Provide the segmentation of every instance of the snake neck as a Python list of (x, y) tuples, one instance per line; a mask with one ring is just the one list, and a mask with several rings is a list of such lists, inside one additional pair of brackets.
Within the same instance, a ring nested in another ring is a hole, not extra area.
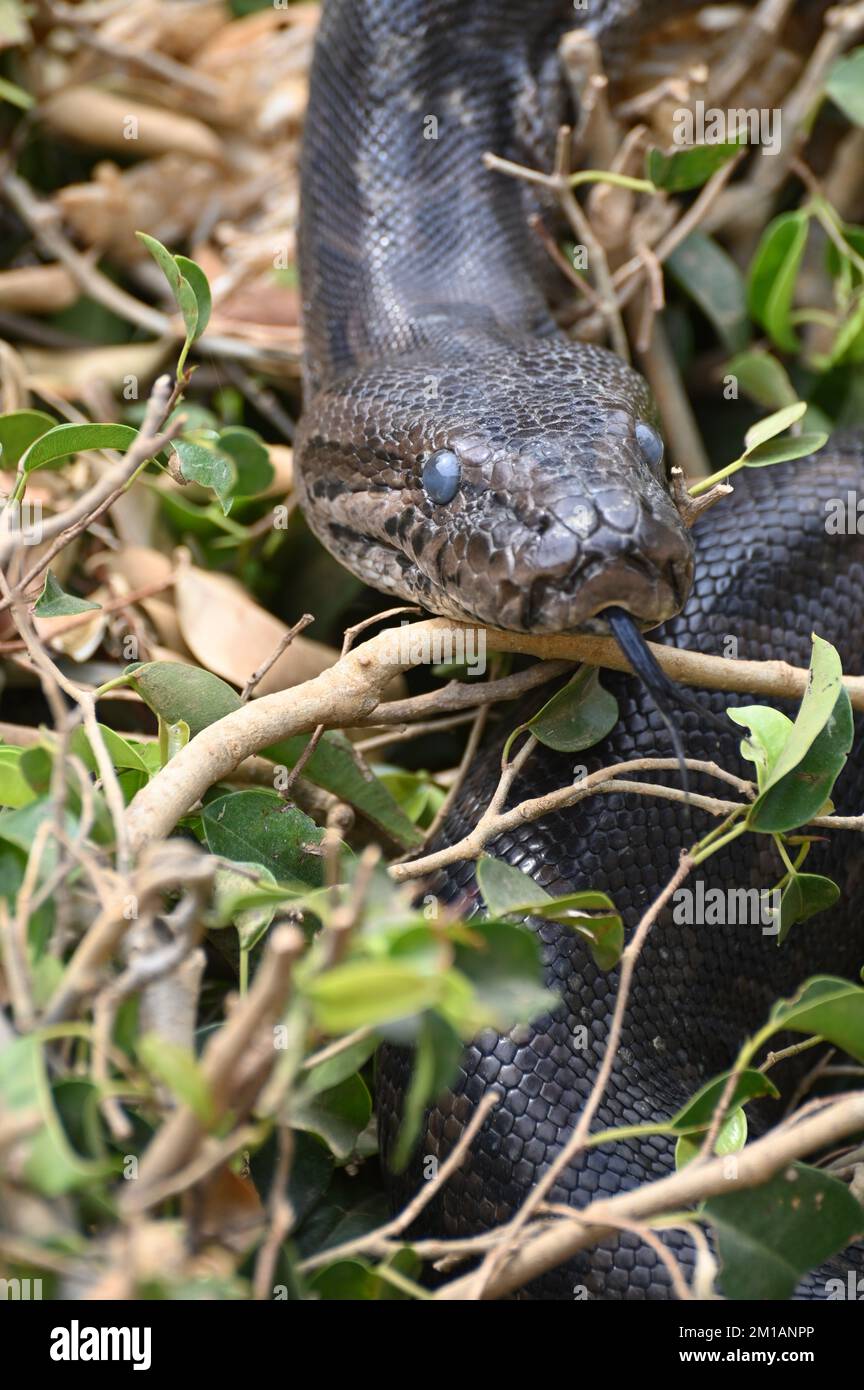
[(481, 163), (484, 151), (512, 151), (514, 113), (529, 91), (532, 54), (549, 47), (560, 24), (561, 4), (529, 6), (530, 21), (516, 24), (518, 5), (419, 0), (397, 5), (380, 0), (330, 0), (324, 11), (315, 54), (303, 163), (303, 206), (300, 249), (306, 341), (306, 381), (309, 391), (348, 368), (446, 343), (446, 322), (490, 320), (530, 333), (550, 327), (547, 306), (537, 288), (536, 251), (526, 230), (520, 185), (491, 189), (494, 180)]
[(527, 225), (526, 198), (536, 204), (532, 190), (483, 166), (486, 151), (534, 162), (552, 159), (555, 127), (568, 113), (556, 43), (567, 29), (584, 26), (598, 37), (611, 60), (642, 26), (687, 8), (688, 1), (593, 0), (583, 8), (568, 0), (386, 0), (326, 0), (316, 46), (303, 155), (300, 263), (304, 300), (306, 398), (330, 378), (350, 368), (441, 343), (443, 320), (484, 314), (509, 330), (531, 335), (554, 332), (544, 291), (549, 279), (548, 260)]

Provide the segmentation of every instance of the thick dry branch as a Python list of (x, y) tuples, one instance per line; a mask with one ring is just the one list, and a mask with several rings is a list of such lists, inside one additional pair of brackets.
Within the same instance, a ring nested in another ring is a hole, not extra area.
[[(788, 700), (799, 700), (805, 693), (809, 678), (808, 671), (781, 660), (753, 661), (726, 658), (649, 642), (650, 649), (667, 675), (684, 685), (714, 690), (723, 690)], [(544, 636), (488, 630), (488, 646), (495, 651), (517, 651), (548, 659), (566, 657), (609, 669), (628, 672), (632, 669), (612, 638), (583, 635)], [(844, 682), (854, 709), (864, 710), (864, 676), (844, 676)]]
[[(388, 708), (381, 700), (390, 679), (420, 663), (435, 640), (467, 629), (446, 619), (429, 619), (398, 632), (384, 631), (344, 656), (333, 667), (300, 686), (256, 699), (205, 729), (183, 749), (136, 796), (125, 814), (128, 843), (133, 852), (168, 834), (214, 782), (229, 775), (240, 762), (275, 742), (319, 727), (342, 728), (370, 721)], [(804, 694), (809, 672), (780, 661), (755, 662), (735, 661), (651, 643), (660, 665), (672, 678), (690, 685), (792, 700)], [(495, 650), (521, 652), (548, 658), (567, 658), (624, 671), (631, 669), (612, 638), (585, 636), (548, 637), (488, 630), (488, 645)], [(864, 709), (864, 677), (846, 677), (845, 682), (854, 708)], [(431, 707), (424, 703), (423, 712), (427, 718)], [(401, 702), (400, 723), (407, 702)]]
[[(665, 1212), (676, 1211), (733, 1189), (742, 1191), (763, 1184), (786, 1165), (828, 1145), (834, 1144), (864, 1127), (864, 1094), (842, 1099), (812, 1116), (749, 1144), (736, 1155), (737, 1177), (730, 1180), (727, 1159), (721, 1155), (701, 1165), (691, 1164), (680, 1171), (607, 1200), (595, 1201), (577, 1213), (578, 1221), (557, 1223), (530, 1234), (521, 1246), (505, 1259), (482, 1293), (484, 1299), (506, 1296), (584, 1249), (591, 1247), (624, 1224), (644, 1221)], [(434, 1294), (435, 1299), (464, 1301), (473, 1297), (477, 1275), (472, 1273), (450, 1282)], [(499, 1233), (506, 1238), (507, 1226)]]

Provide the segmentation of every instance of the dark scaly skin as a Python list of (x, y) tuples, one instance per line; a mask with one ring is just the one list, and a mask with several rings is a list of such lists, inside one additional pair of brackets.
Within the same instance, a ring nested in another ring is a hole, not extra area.
[[(441, 612), (518, 629), (560, 631), (604, 626), (596, 611), (614, 601), (650, 624), (676, 613), (690, 583), (691, 549), (660, 474), (649, 470), (635, 445), (634, 422), (655, 419), (643, 380), (611, 354), (563, 339), (549, 318), (522, 188), (481, 168), (484, 149), (519, 157), (521, 140), (536, 148), (555, 39), (575, 17), (569, 5), (500, 0), (330, 0), (325, 9), (312, 86), (303, 177), (302, 266), (307, 347), (307, 407), (297, 443), (303, 509), (323, 543), (370, 584)], [(843, 907), (797, 929), (782, 950), (751, 928), (656, 928), (639, 968), (618, 1063), (595, 1126), (668, 1117), (705, 1079), (728, 1066), (742, 1037), (763, 1021), (770, 1003), (816, 970), (855, 976), (861, 960), (862, 875), (842, 835), (813, 851), (808, 866), (838, 879)], [(860, 615), (864, 577), (860, 538), (826, 538), (823, 501), (864, 483), (858, 446), (837, 446), (817, 463), (790, 465), (783, 477), (756, 475), (698, 529), (699, 579), (683, 615), (666, 628), (667, 639), (717, 653), (727, 633), (739, 638), (739, 655), (807, 662), (811, 628), (838, 644), (848, 670), (862, 670)], [(519, 1041), (486, 1037), (467, 1051), (461, 1083), (431, 1114), (419, 1154), (446, 1155), (487, 1085), (507, 1094), (431, 1218), (433, 1229), (450, 1234), (487, 1228), (510, 1215), (570, 1129), (590, 1088), (604, 1041), (618, 977), (598, 974), (576, 938), (544, 925), (550, 976), (562, 991), (567, 1013), (523, 1031)], [(698, 814), (688, 832), (678, 808), (662, 802), (604, 800), (528, 827), (491, 848), (554, 890), (586, 885), (610, 888), (631, 927), (673, 870), (680, 847), (705, 831)], [(565, 1299), (581, 1284), (596, 1298), (667, 1298), (669, 1283), (653, 1252), (626, 1236), (544, 1279), (533, 1296)], [(596, 1152), (576, 1164), (554, 1197), (577, 1204), (669, 1171), (669, 1145), (653, 1140)], [(584, 759), (590, 766), (669, 750), (660, 723), (632, 682), (612, 677), (623, 717), (611, 739)], [(746, 836), (709, 863), (705, 884), (771, 887), (779, 873), (768, 843)], [(429, 505), (418, 476), (425, 455), (446, 445), (463, 460), (463, 488), (446, 509)], [(496, 781), (497, 751), (478, 762), (440, 842), (458, 837), (475, 822)], [(384, 1153), (390, 1148), (406, 1075), (406, 1057), (390, 1050), (382, 1060), (380, 1104)], [(682, 717), (688, 753), (738, 768), (737, 737), (704, 736), (689, 713)], [(569, 760), (541, 752), (526, 772), (517, 794), (535, 795), (567, 780)], [(624, 20), (673, 7), (594, 3), (590, 11), (600, 30)], [(474, 881), (469, 866), (438, 884), (442, 897), (461, 897)], [(840, 786), (852, 810), (862, 782), (859, 750)], [(585, 1054), (572, 1048), (573, 1029), (587, 1023), (592, 1041)], [(830, 1269), (804, 1282), (802, 1296), (819, 1297)], [(422, 121), (438, 114), (439, 141), (422, 141)], [(717, 711), (734, 699), (715, 694), (703, 697)]]
[[(766, 1020), (771, 1004), (817, 972), (857, 979), (864, 957), (864, 864), (853, 835), (834, 833), (811, 850), (806, 868), (833, 877), (843, 892), (837, 908), (796, 927), (782, 946), (753, 926), (677, 926), (669, 909), (659, 918), (640, 957), (618, 1057), (593, 1129), (668, 1119), (702, 1084), (733, 1064), (740, 1042)], [(850, 617), (864, 608), (864, 536), (825, 536), (825, 501), (864, 488), (864, 447), (860, 438), (833, 443), (829, 454), (772, 470), (737, 476), (734, 495), (698, 524), (696, 579), (687, 607), (657, 635), (681, 647), (718, 655), (732, 635), (744, 660), (778, 656), (806, 666), (812, 630), (838, 646), (846, 670), (864, 670), (864, 625)], [(580, 939), (563, 927), (535, 923), (544, 943), (549, 982), (562, 994), (564, 1009), (511, 1039), (485, 1035), (467, 1050), (455, 1091), (436, 1105), (402, 1190), (417, 1190), (424, 1156), (446, 1157), (485, 1089), (497, 1085), (505, 1096), (430, 1216), (430, 1230), (449, 1235), (488, 1228), (508, 1218), (560, 1148), (590, 1091), (605, 1045), (619, 975), (599, 973)], [(609, 890), (631, 930), (677, 866), (678, 854), (717, 822), (695, 810), (689, 830), (676, 803), (618, 796), (596, 798), (502, 836), (488, 850), (531, 875), (553, 895), (584, 887)], [(606, 674), (602, 680), (618, 697), (621, 719), (608, 740), (584, 754), (566, 756), (539, 748), (515, 789), (515, 801), (565, 785), (575, 763), (595, 768), (668, 751), (662, 725), (633, 680)], [(581, 1284), (592, 1298), (669, 1298), (669, 1280), (655, 1253), (627, 1235), (548, 1275), (532, 1292), (536, 1297), (566, 1299)], [(578, 1159), (549, 1199), (580, 1205), (672, 1171), (672, 1145), (661, 1137), (598, 1149)], [(769, 836), (744, 835), (695, 871), (706, 887), (771, 888), (783, 872)], [(497, 780), (500, 745), (479, 759), (433, 848), (460, 838), (475, 824)], [(739, 731), (719, 736), (689, 710), (679, 716), (686, 753), (749, 777), (753, 767), (739, 758)], [(407, 1068), (407, 1055), (388, 1048), (379, 1067), (379, 1108), (384, 1155), (391, 1150)], [(864, 777), (864, 749), (856, 732), (855, 748), (836, 788), (838, 809), (858, 812)], [(444, 901), (477, 899), (472, 865), (455, 865), (430, 886)], [(825, 1278), (844, 1276), (845, 1265), (819, 1271), (801, 1286), (804, 1297), (825, 1297)], [(756, 703), (747, 697), (699, 691), (699, 701), (719, 714), (729, 705)], [(773, 1073), (787, 1100), (797, 1068), (787, 1061)], [(695, 776), (692, 790), (725, 796), (718, 782)], [(757, 1113), (764, 1123), (778, 1120), (783, 1105), (769, 1102)], [(588, 1049), (574, 1046), (575, 1029), (588, 1026)], [(689, 1261), (688, 1243), (672, 1235), (668, 1241)]]
[[(537, 142), (536, 124), (557, 39), (575, 16), (570, 5), (500, 0), (331, 0), (325, 6), (314, 64), (304, 152), (301, 257), (304, 308), (306, 408), (297, 439), (298, 482), (304, 511), (313, 530), (343, 563), (371, 584), (449, 616), (468, 617), (517, 630), (558, 632), (604, 626), (595, 613), (613, 601), (653, 624), (679, 610), (692, 576), (692, 543), (668, 494), (662, 465), (653, 472), (643, 460), (634, 437), (635, 422), (655, 419), (644, 380), (606, 350), (571, 342), (553, 326), (543, 290), (542, 250), (527, 225), (524, 186), (482, 166), (483, 151), (517, 154), (520, 134)], [(419, 480), (423, 460), (445, 446), (463, 461), (463, 486), (447, 506), (431, 504)], [(635, 7), (593, 3), (590, 15), (608, 20)], [(438, 120), (438, 139), (424, 139), (424, 120)]]

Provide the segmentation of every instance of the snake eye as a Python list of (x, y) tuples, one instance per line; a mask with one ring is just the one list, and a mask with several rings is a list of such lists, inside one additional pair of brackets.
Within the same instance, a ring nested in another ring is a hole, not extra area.
[(636, 423), (635, 430), (636, 439), (643, 459), (649, 468), (656, 471), (662, 461), (664, 452), (664, 445), (661, 437), (653, 427), (646, 423), (640, 421)]
[(461, 463), (456, 454), (450, 450), (442, 449), (433, 453), (423, 464), (421, 475), (422, 484), (430, 501), (436, 504), (445, 504), (450, 502), (458, 490), (461, 479)]

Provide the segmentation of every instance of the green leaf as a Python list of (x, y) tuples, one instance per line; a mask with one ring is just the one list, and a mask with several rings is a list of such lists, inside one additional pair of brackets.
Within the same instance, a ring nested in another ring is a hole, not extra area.
[(189, 1108), (206, 1128), (210, 1128), (214, 1122), (215, 1109), (209, 1085), (197, 1059), (192, 1051), (154, 1033), (147, 1033), (137, 1040), (136, 1051), (146, 1070), (164, 1084), (181, 1103)]
[(600, 683), (598, 669), (585, 665), (568, 684), (554, 694), (538, 713), (526, 725), (540, 742), (556, 751), (567, 752), (581, 751), (596, 744), (610, 732), (618, 721), (618, 705), (613, 695), (606, 691)]
[[(422, 843), (423, 836), (405, 815), (392, 795), (356, 753), (348, 739), (342, 733), (326, 733), (303, 769), (304, 777), (354, 806), (406, 849)], [(177, 662), (154, 662), (129, 666), (125, 671), (151, 709), (168, 723), (185, 720), (193, 737), (210, 724), (241, 707), (240, 697), (225, 681), (202, 669)], [(308, 742), (309, 735), (299, 735), (262, 750), (262, 755), (277, 764), (293, 767)]]
[(221, 429), (216, 440), (218, 448), (232, 457), (237, 476), (235, 490), (236, 497), (250, 497), (258, 495), (269, 487), (275, 475), (275, 471), (270, 461), (268, 451), (258, 435), (253, 430), (238, 426), (233, 426)]
[[(422, 844), (423, 835), (407, 816), (386, 786), (369, 768), (343, 733), (327, 732), (321, 739), (303, 769), (303, 777), (353, 806), (405, 849)], [(262, 750), (262, 755), (277, 764), (292, 768), (309, 742), (309, 735), (302, 734)]]
[(530, 929), (510, 922), (485, 920), (471, 922), (471, 934), (476, 944), (468, 946), (457, 941), (453, 950), (456, 968), (470, 981), (475, 993), (475, 1008), (484, 1020), (483, 1026), (491, 1026), (502, 1032), (519, 1023), (528, 1023), (559, 1006), (559, 998), (544, 986), (539, 940)]
[(787, 740), (768, 774), (758, 797), (748, 811), (747, 824), (753, 830), (784, 832), (804, 824), (818, 814), (827, 799), (851, 749), (854, 733), (851, 703), (842, 681), (840, 658), (833, 646), (814, 634), (808, 687)]
[(797, 394), (783, 365), (767, 351), (760, 349), (752, 349), (738, 354), (729, 361), (726, 370), (727, 374), (735, 377), (741, 389), (757, 404), (765, 409), (776, 410), (797, 403)]
[(36, 794), (28, 780), (22, 773), (21, 764), (22, 749), (15, 747), (0, 746), (0, 806), (12, 808), (25, 806), (35, 799)]
[[(739, 1108), (728, 1113), (719, 1131), (713, 1147), (713, 1154), (721, 1155), (739, 1152), (747, 1144), (748, 1126), (745, 1111)], [(677, 1141), (675, 1151), (675, 1166), (678, 1171), (694, 1160), (700, 1154), (703, 1140), (692, 1135), (681, 1135)]]
[(754, 705), (741, 708), (727, 708), (726, 714), (734, 722), (751, 730), (750, 739), (743, 739), (739, 745), (742, 757), (756, 764), (758, 788), (763, 791), (770, 773), (776, 764), (793, 728), (793, 721), (781, 712), (770, 707)]
[(838, 330), (826, 364), (830, 368), (842, 363), (851, 363), (856, 364), (864, 361), (864, 296), (859, 292), (846, 317)]
[(426, 827), (431, 824), (447, 794), (433, 781), (427, 771), (410, 772), (398, 767), (377, 763), (374, 773), (396, 800), (401, 808), (414, 825)]
[(735, 351), (743, 347), (750, 335), (745, 282), (738, 267), (726, 251), (711, 237), (697, 231), (690, 234), (666, 259), (666, 268), (675, 280), (707, 317), (727, 351)]
[(805, 402), (798, 401), (785, 407), (764, 418), (752, 426), (745, 434), (745, 443), (744, 456), (748, 457), (753, 450), (775, 438), (801, 419), (806, 412), (807, 407)]
[[(272, 922), (278, 902), (287, 896), (283, 890), (280, 894), (274, 875), (263, 864), (233, 862), (217, 869), (214, 879), (214, 909), (219, 923), (233, 922), (237, 930), (241, 948), (250, 951)], [(246, 901), (262, 887), (271, 891), (262, 894), (263, 903), (240, 907), (236, 903)]]
[(310, 980), (303, 991), (312, 1006), (316, 1025), (325, 1032), (336, 1035), (409, 1017), (435, 1005), (441, 997), (443, 986), (442, 976), (428, 973), (405, 960), (353, 960), (335, 967)]
[[(477, 882), (490, 914), (494, 916), (525, 916), (529, 914), (568, 926), (588, 941), (597, 967), (606, 972), (616, 966), (623, 948), (624, 934), (623, 922), (608, 894), (595, 890), (583, 890), (553, 898), (527, 875), (503, 861), (484, 854), (477, 862)], [(600, 916), (589, 916), (590, 911), (600, 909)]]
[(72, 595), (63, 590), (50, 569), (46, 573), (42, 591), (33, 609), (34, 614), (39, 617), (48, 618), (79, 614), (88, 611), (99, 610), (102, 605)]
[[(26, 853), (30, 851), (38, 828), (47, 815), (53, 814), (50, 799), (45, 795), (16, 809), (0, 813), (0, 839), (18, 847)], [(55, 844), (51, 843), (42, 858), (41, 869), (43, 877), (56, 866), (57, 851)], [(68, 813), (64, 819), (64, 827), (67, 833), (74, 837), (76, 826), (75, 819)]]
[(229, 513), (237, 479), (234, 463), (227, 455), (205, 443), (176, 439), (170, 443), (179, 460), (181, 476), (186, 480), (210, 489), (215, 493), (225, 514)]
[(729, 161), (740, 149), (740, 141), (709, 144), (701, 144), (667, 153), (655, 148), (649, 149), (646, 159), (646, 177), (657, 187), (672, 193), (688, 191), (702, 186), (715, 172)]
[[(310, 1279), (309, 1287), (320, 1301), (347, 1301), (364, 1303), (374, 1301), (405, 1301), (409, 1296), (403, 1288), (389, 1281), (383, 1272), (387, 1267), (384, 1263), (373, 1269), (362, 1259), (343, 1259), (315, 1272)], [(399, 1256), (404, 1255), (407, 1251), (400, 1251)]]
[(779, 439), (771, 440), (757, 446), (746, 454), (745, 462), (747, 467), (762, 467), (801, 458), (817, 452), (823, 448), (829, 437), (826, 432), (813, 432)]
[[(670, 1125), (676, 1133), (685, 1134), (706, 1130), (709, 1126), (725, 1089), (730, 1073), (725, 1072), (701, 1087), (671, 1120)], [(748, 1068), (742, 1070), (738, 1077), (732, 1094), (726, 1106), (726, 1117), (752, 1099), (766, 1095), (776, 1099), (780, 1094), (772, 1080), (763, 1073), (755, 1069)]]
[(414, 1145), (420, 1134), (425, 1110), (455, 1080), (464, 1048), (461, 1038), (448, 1022), (431, 1011), (423, 1015), (412, 1059), (411, 1078), (406, 1092), (398, 1136), (390, 1162), (393, 1172), (401, 1172), (407, 1163)]
[(792, 926), (828, 909), (836, 903), (840, 896), (840, 888), (830, 879), (821, 875), (796, 873), (792, 875), (782, 891), (779, 915), (779, 931), (777, 937), (778, 945), (783, 942)]
[[(852, 284), (861, 284), (864, 279), (861, 268), (850, 257), (846, 251), (842, 251), (830, 238), (825, 245), (826, 271), (833, 280), (848, 274)], [(864, 258), (864, 226), (844, 222), (839, 226), (844, 240), (858, 256)]]
[(618, 966), (624, 947), (624, 922), (617, 913), (601, 916), (586, 917), (580, 913), (570, 913), (568, 909), (553, 913), (545, 911), (540, 914), (544, 920), (552, 920), (569, 926), (589, 943), (593, 959), (598, 968), (606, 973)]
[(315, 1134), (329, 1147), (338, 1161), (346, 1161), (355, 1150), (358, 1138), (369, 1122), (372, 1111), (372, 1102), (367, 1086), (359, 1075), (353, 1073), (329, 1089), (294, 1104), (291, 1110), (291, 1128)]
[(778, 347), (787, 352), (798, 352), (799, 340), (792, 326), (791, 315), (797, 279), (809, 233), (809, 218), (806, 212), (795, 211), (782, 214), (771, 222), (764, 232), (750, 267), (748, 294), (748, 305), (753, 318), (764, 327)]
[(490, 915), (498, 917), (513, 912), (527, 913), (551, 901), (551, 896), (527, 874), (503, 861), (492, 856), (484, 854), (478, 859), (476, 871), (477, 883)]
[[(145, 744), (136, 745), (120, 735), (116, 731), (100, 723), (98, 727), (114, 767), (118, 769), (129, 769), (149, 774), (151, 770), (144, 758), (149, 746)], [(73, 732), (70, 744), (71, 751), (82, 760), (90, 772), (98, 773), (98, 765), (85, 731), (80, 727)]]
[(724, 1294), (731, 1299), (789, 1299), (802, 1275), (845, 1247), (864, 1227), (864, 1211), (843, 1183), (821, 1171), (795, 1163), (758, 1188), (726, 1193), (707, 1202), (703, 1211), (715, 1229), (722, 1268), (721, 1281)]
[(192, 332), (194, 338), (201, 337), (209, 322), (212, 308), (211, 290), (206, 274), (196, 262), (182, 255), (176, 255), (173, 260), (181, 275), (191, 287), (196, 303), (197, 311), (194, 330), (190, 329), (187, 321), (187, 331)]
[(244, 543), (249, 537), (249, 529), (224, 514), (220, 505), (215, 502), (208, 502), (206, 506), (201, 506), (189, 501), (183, 493), (157, 488), (154, 483), (152, 487), (161, 510), (167, 515), (172, 526), (184, 537), (189, 535), (201, 538), (205, 542), (234, 545)]
[[(309, 1069), (302, 1074), (302, 1083), (297, 1093), (297, 1103), (305, 1103), (313, 1097), (336, 1086), (362, 1068), (378, 1047), (378, 1038), (372, 1035), (355, 1043)], [(460, 1040), (460, 1056), (462, 1045)]]
[(20, 771), (32, 788), (39, 796), (49, 793), (55, 754), (41, 742), (32, 745), (23, 750), (20, 759)]
[(606, 893), (596, 890), (580, 890), (555, 899), (528, 875), (502, 860), (484, 854), (478, 859), (477, 868), (478, 885), (490, 914), (494, 916), (503, 916), (516, 913), (542, 915), (550, 908), (565, 910), (581, 910), (604, 909), (614, 911), (614, 903)]
[(180, 367), (185, 359), (185, 352), (197, 335), (199, 315), (198, 297), (192, 285), (184, 275), (176, 259), (162, 243), (152, 236), (139, 231), (135, 234), (151, 255), (163, 273), (175, 298), (186, 328), (186, 342), (181, 358)]
[(5, 101), (23, 110), (30, 110), (35, 103), (35, 98), (21, 87), (0, 76), (0, 101)]
[(251, 949), (260, 934), (257, 928), (266, 913), (268, 926), (274, 907), (290, 902), (305, 906), (309, 886), (298, 879), (288, 883), (277, 883), (270, 871), (260, 864), (232, 860), (216, 873), (214, 887), (214, 904), (210, 925), (218, 929), (233, 924), (240, 927), (244, 918), (251, 929), (255, 927), (256, 933), (253, 940), (244, 939), (244, 929), (240, 931), (241, 944), (246, 949)]
[(96, 449), (110, 449), (127, 450), (138, 435), (138, 431), (130, 426), (122, 424), (89, 424), (60, 424), (43, 433), (27, 448), (20, 461), (23, 471), (29, 473), (39, 468), (51, 465), (60, 466), (71, 454)]
[(210, 672), (181, 662), (156, 661), (129, 665), (124, 671), (147, 705), (168, 724), (175, 724), (183, 720), (188, 724), (192, 738), (210, 724), (241, 707), (240, 697), (233, 688)]
[(168, 762), (190, 742), (191, 735), (188, 723), (181, 719), (174, 723), (169, 723), (160, 718), (158, 722), (159, 742), (163, 766)]
[(779, 1001), (772, 1009), (769, 1020), (773, 1032), (788, 1030), (808, 1035), (820, 1035), (837, 1047), (849, 1053), (859, 1061), (864, 1062), (864, 989), (837, 977), (817, 976), (806, 981), (792, 998)]
[(105, 1162), (84, 1160), (72, 1148), (55, 1107), (45, 1065), (42, 1045), (36, 1036), (30, 1035), (6, 1042), (0, 1052), (0, 1112), (7, 1118), (20, 1112), (33, 1115), (40, 1125), (35, 1132), (24, 1137), (16, 1146), (16, 1166), (20, 1178), (45, 1196), (54, 1197), (91, 1184), (111, 1170)]
[(826, 93), (852, 123), (864, 126), (864, 47), (859, 47), (835, 62), (829, 70), (825, 84)]
[(282, 800), (277, 793), (262, 788), (227, 793), (208, 802), (201, 811), (202, 826), (210, 852), (225, 858), (242, 863), (260, 864), (270, 871), (277, 880), (299, 880), (316, 888), (322, 881), (322, 861), (318, 849), (324, 832), (308, 817)]
[(34, 442), (56, 426), (56, 420), (44, 412), (33, 410), (20, 410), (0, 415), (0, 469), (10, 471), (16, 468), (21, 457)]

